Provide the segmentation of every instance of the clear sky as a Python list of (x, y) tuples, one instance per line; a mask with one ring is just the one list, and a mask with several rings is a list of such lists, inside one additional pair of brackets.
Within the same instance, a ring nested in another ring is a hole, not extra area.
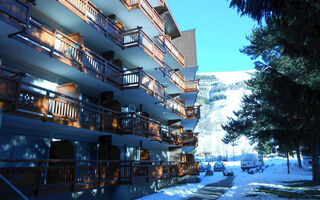
[(235, 9), (229, 8), (229, 1), (225, 0), (166, 0), (181, 30), (188, 30), (196, 27), (197, 47), (199, 70), (198, 72), (214, 72), (252, 70), (254, 65), (250, 57), (238, 52), (242, 47), (250, 43), (246, 40), (246, 35), (250, 35), (251, 31), (255, 24), (250, 18), (244, 16), (240, 17)]

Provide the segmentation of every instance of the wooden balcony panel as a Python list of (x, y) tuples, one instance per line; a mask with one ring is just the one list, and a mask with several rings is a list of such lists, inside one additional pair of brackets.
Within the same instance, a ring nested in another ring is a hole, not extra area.
[(27, 24), (30, 16), (31, 8), (30, 4), (27, 3), (23, 0), (1, 0), (0, 3), (0, 16), (2, 12), (3, 13), (9, 17), (14, 19), (19, 23), (23, 24)]
[(158, 40), (166, 49), (176, 60), (181, 66), (181, 67), (185, 68), (185, 58), (184, 56), (172, 42), (171, 39), (164, 35), (162, 35), (157, 37)]
[(187, 133), (189, 132), (183, 134), (183, 146), (194, 146), (194, 147), (198, 146), (198, 133)]
[[(125, 31), (123, 30), (105, 16), (102, 11), (97, 8), (91, 1), (85, 0), (67, 0), (60, 2), (68, 8), (86, 22), (91, 24), (100, 32), (108, 37), (112, 38), (116, 44), (123, 48), (133, 47), (140, 44), (148, 54), (156, 60), (161, 66), (164, 61), (164, 54), (158, 46), (139, 28)], [(161, 17), (155, 14), (153, 13), (158, 13), (151, 7), (151, 13), (150, 12), (150, 4), (145, 0), (138, 1), (132, 0), (128, 0), (124, 3), (133, 6), (141, 5), (142, 10), (149, 15), (154, 14), (157, 21), (162, 21)]]
[(157, 44), (152, 40), (141, 30), (140, 29), (140, 34), (141, 40), (140, 38), (140, 43), (144, 48), (147, 53), (152, 57), (153, 57), (162, 67), (165, 60), (165, 54)]
[(157, 28), (161, 33), (164, 33), (165, 29), (165, 23), (164, 21), (154, 8), (151, 5), (148, 1), (149, 0), (122, 0), (123, 4), (127, 7), (128, 10), (133, 10), (138, 8), (142, 9), (141, 10), (148, 18)]
[(166, 106), (172, 110), (172, 112), (176, 113), (178, 115), (183, 118), (187, 118), (186, 110), (184, 104), (177, 100), (178, 99), (172, 98), (168, 98), (166, 101)]
[(159, 122), (143, 116), (132, 113), (127, 113), (122, 119), (122, 125), (123, 129), (122, 134), (131, 134), (149, 138), (153, 138), (155, 140), (161, 142), (162, 140), (162, 136), (161, 123)]
[(141, 69), (143, 68), (135, 68), (137, 69), (133, 69), (125, 70), (123, 74), (123, 84), (122, 88), (125, 89), (139, 88), (140, 87), (146, 90), (148, 94), (149, 94), (155, 98), (156, 98), (162, 102), (164, 102), (165, 98), (166, 88), (150, 75), (146, 73)]
[(182, 91), (184, 92), (185, 90), (185, 82), (181, 77), (178, 72), (177, 72), (173, 70), (166, 64), (165, 63), (164, 67), (157, 68), (156, 70), (161, 73), (168, 79), (169, 79), (171, 83), (172, 83), (178, 88)]
[(187, 107), (186, 109), (186, 113), (187, 119), (199, 119), (201, 115), (200, 114), (200, 107), (202, 106), (190, 106), (192, 107)]
[[(33, 21), (27, 31), (23, 36), (29, 39), (25, 42), (33, 41), (32, 45), (37, 44), (35, 47), (39, 50), (46, 53), (71, 66), (73, 66), (86, 73), (104, 82), (111, 82), (117, 87), (124, 89), (133, 88), (142, 86), (152, 95), (162, 101), (164, 101), (165, 92), (165, 88), (151, 76), (141, 70), (133, 69), (126, 71), (121, 70), (106, 60), (89, 49), (83, 46), (57, 30), (50, 30)], [(19, 38), (20, 40), (24, 38)]]
[(185, 93), (198, 92), (199, 90), (199, 80), (189, 80), (191, 81), (186, 81), (186, 84)]

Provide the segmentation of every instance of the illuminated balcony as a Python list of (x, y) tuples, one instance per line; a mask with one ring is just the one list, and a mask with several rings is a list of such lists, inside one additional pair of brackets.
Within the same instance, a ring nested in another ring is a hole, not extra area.
[(183, 54), (175, 47), (170, 38), (170, 36), (162, 35), (157, 37), (158, 39), (158, 40), (169, 54), (166, 54), (166, 63), (175, 69), (180, 69), (185, 67), (185, 58)]
[[(51, 1), (39, 1), (34, 8), (40, 16), (44, 15), (58, 24), (65, 27), (73, 32), (80, 32), (84, 39), (94, 46), (96, 48), (103, 52), (108, 51), (113, 51), (119, 55), (131, 61), (135, 66), (144, 66), (145, 69), (154, 69), (154, 66), (162, 66), (165, 59), (164, 53), (158, 45), (151, 39), (153, 36), (145, 33), (146, 29), (136, 28), (138, 25), (131, 29), (125, 29), (109, 18), (95, 5), (91, 1), (75, 0), (55, 1), (49, 0)], [(146, 52), (149, 56), (145, 56)], [(113, 3), (117, 4), (118, 2)]]

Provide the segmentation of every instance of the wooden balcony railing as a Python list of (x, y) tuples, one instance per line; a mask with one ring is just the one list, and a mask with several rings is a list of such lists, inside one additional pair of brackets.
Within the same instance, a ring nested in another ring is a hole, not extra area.
[[(189, 175), (199, 175), (199, 163), (166, 162), (162, 161), (119, 161), (97, 160), (0, 160), (0, 173), (20, 190), (33, 188), (34, 190), (49, 189), (57, 189), (53, 186), (61, 186), (68, 187), (72, 186), (73, 189), (89, 189), (103, 187), (110, 184), (121, 183), (128, 183), (132, 184), (141, 183), (154, 180)], [(7, 185), (3, 183), (0, 183), (0, 191), (7, 191)]]
[(164, 141), (170, 144), (172, 144), (178, 146), (183, 146), (183, 140), (181, 135), (173, 132), (171, 131), (167, 128), (162, 127), (162, 141)]
[(164, 21), (154, 8), (151, 5), (148, 1), (149, 0), (121, 0), (127, 8), (129, 10), (133, 10), (138, 8), (142, 9), (141, 10), (149, 19), (158, 29), (161, 33), (164, 33), (165, 31), (165, 23)]
[[(91, 1), (87, 0), (66, 0), (60, 2), (69, 9), (76, 14), (86, 22), (90, 24), (93, 23), (95, 28), (100, 32), (112, 38), (117, 44), (123, 48), (127, 48), (139, 45), (143, 46), (145, 51), (157, 61), (161, 66), (164, 61), (164, 52), (139, 28), (134, 29), (125, 31), (103, 14), (103, 12), (96, 7)], [(128, 0), (128, 5), (143, 5), (142, 8), (150, 8), (146, 5), (149, 5), (147, 1), (145, 0), (138, 1), (134, 0)], [(154, 17), (155, 21), (159, 21), (158, 17)], [(150, 13), (145, 11), (149, 9), (143, 9), (146, 13)]]
[[(7, 20), (11, 19), (15, 19), (18, 23), (24, 24), (28, 24), (28, 22), (31, 12), (31, 5), (27, 3), (23, 0), (0, 0), (0, 18)], [(6, 17), (2, 15), (3, 12), (6, 16), (7, 15)]]
[(166, 77), (181, 90), (186, 93), (194, 92), (198, 92), (199, 90), (199, 80), (194, 80), (186, 81), (181, 77), (179, 73), (173, 70), (166, 64), (165, 63), (164, 67), (158, 68), (156, 68), (156, 70), (163, 74)]
[(188, 119), (199, 119), (201, 115), (200, 114), (200, 107), (202, 106), (192, 106), (190, 107), (186, 107), (186, 114)]
[(166, 64), (165, 63), (164, 67), (157, 68), (155, 69), (161, 73), (180, 89), (180, 90), (184, 92), (185, 90), (185, 82), (181, 77), (178, 72), (177, 72), (173, 70)]
[(190, 81), (186, 81), (185, 93), (194, 92), (198, 92), (199, 90), (199, 80), (188, 80)]
[(160, 35), (162, 36), (158, 36), (158, 39), (172, 56), (175, 58), (182, 67), (185, 67), (185, 58), (183, 54), (174, 46), (171, 40), (171, 39), (164, 35)]
[(189, 132), (185, 132), (182, 136), (183, 140), (183, 146), (194, 146), (194, 147), (198, 146), (198, 133)]
[(145, 89), (149, 94), (163, 102), (165, 101), (165, 94), (166, 90), (164, 86), (159, 83), (158, 81), (148, 74), (143, 71), (142, 68), (138, 68), (134, 69), (126, 70), (123, 73), (123, 83), (122, 87), (125, 89), (135, 87), (141, 87)]
[(172, 110), (172, 112), (176, 113), (177, 114), (181, 117), (183, 118), (187, 118), (186, 112), (185, 105), (176, 99), (174, 98), (168, 97), (170, 98), (167, 98), (166, 102), (166, 106)]
[(122, 89), (129, 89), (137, 87), (142, 87), (148, 91), (146, 92), (164, 102), (165, 92), (165, 87), (163, 86), (152, 77), (139, 68), (127, 70), (125, 71), (117, 67), (110, 62), (95, 53), (72, 39), (68, 36), (56, 30), (50, 30), (45, 28), (35, 21), (32, 20), (26, 32), (15, 37), (26, 42), (33, 41), (31, 45), (35, 45), (37, 49), (48, 54), (65, 63), (72, 66), (76, 66), (82, 71), (104, 82), (110, 82)]
[(162, 132), (161, 123), (155, 120), (145, 117), (141, 115), (138, 115), (134, 113), (128, 113), (123, 116), (122, 121), (122, 134), (126, 134), (142, 136), (149, 138), (152, 138), (157, 141), (162, 141)]
[[(152, 119), (133, 113), (119, 113), (91, 103), (56, 92), (46, 89), (21, 81), (21, 78), (12, 78), (11, 76), (16, 73), (1, 67), (0, 71), (4, 72), (6, 70), (6, 75), (0, 74), (0, 108), (10, 112), (21, 114), (28, 117), (39, 119), (45, 121), (50, 121), (60, 123), (79, 128), (84, 128), (119, 134), (127, 134), (136, 135), (148, 138), (152, 138), (157, 141), (161, 142), (164, 134), (166, 134), (162, 127), (161, 123)], [(172, 141), (176, 140), (174, 134), (170, 134), (165, 137), (173, 137)]]

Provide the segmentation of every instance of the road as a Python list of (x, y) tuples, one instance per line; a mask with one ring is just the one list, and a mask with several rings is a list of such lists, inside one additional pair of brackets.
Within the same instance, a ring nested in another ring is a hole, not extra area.
[(210, 184), (206, 186), (197, 192), (196, 194), (192, 195), (193, 196), (185, 199), (186, 200), (213, 200), (217, 199), (222, 195), (231, 187), (232, 187), (234, 178), (235, 178), (233, 175), (232, 177), (228, 177), (225, 179), (221, 181), (216, 183)]

